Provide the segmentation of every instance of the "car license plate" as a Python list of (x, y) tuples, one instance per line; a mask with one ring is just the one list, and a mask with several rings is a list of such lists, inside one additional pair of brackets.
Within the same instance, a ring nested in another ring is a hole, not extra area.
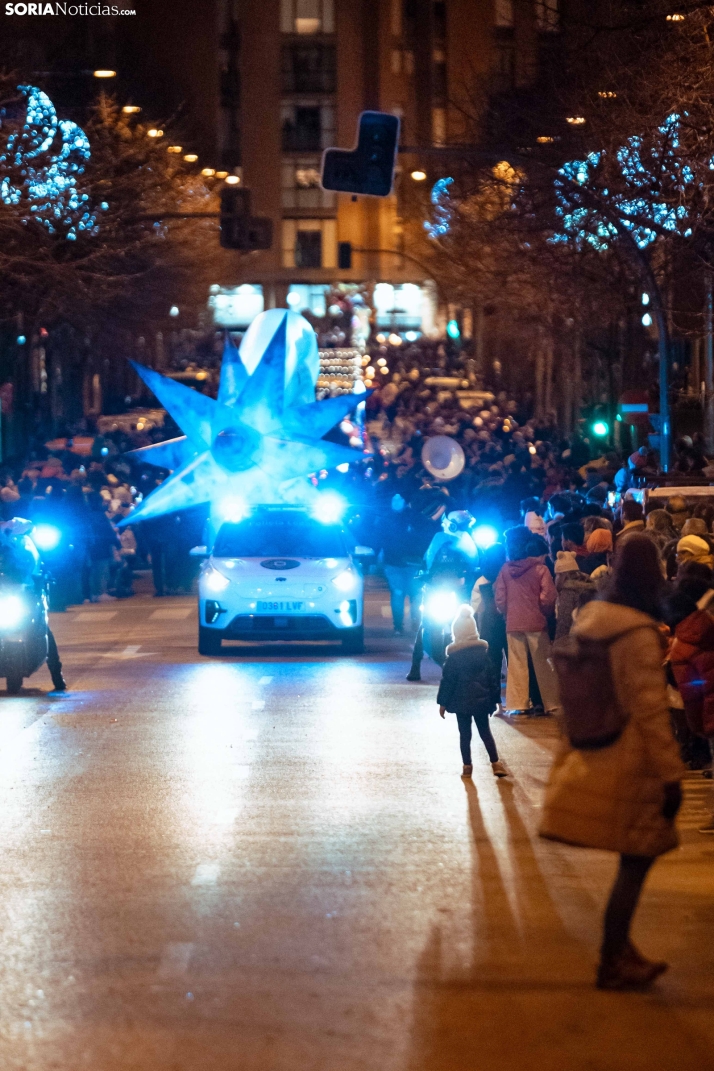
[(259, 601), (257, 605), (258, 612), (265, 613), (280, 613), (301, 612), (304, 607), (304, 601)]

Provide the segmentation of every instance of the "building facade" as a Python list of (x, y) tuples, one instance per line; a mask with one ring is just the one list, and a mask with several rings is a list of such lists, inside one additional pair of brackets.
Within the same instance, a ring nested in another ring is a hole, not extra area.
[[(177, 117), (196, 166), (230, 172), (252, 191), (253, 213), (272, 218), (274, 238), (271, 250), (247, 255), (236, 253), (233, 276), (214, 281), (233, 290), (231, 307), (239, 309), (242, 286), (245, 310), (288, 304), (322, 314), (327, 287), (334, 283), (376, 283), (378, 316), (395, 328), (438, 331), (433, 288), (423, 287), (429, 273), (423, 261), (423, 222), (431, 183), (450, 168), (449, 146), (474, 144), (482, 137), (486, 103), (495, 95), (505, 102), (500, 115), (508, 119), (511, 98), (534, 88), (556, 56), (564, 15), (559, 5), (582, 0), (200, 0), (136, 0), (136, 17), (93, 20), (6, 20), (5, 61), (45, 75), (59, 97), (70, 96), (77, 109), (96, 90), (91, 69), (106, 66), (118, 72), (110, 87), (121, 101), (135, 104), (158, 121)], [(401, 119), (401, 142), (394, 194), (385, 200), (324, 192), (319, 185), (321, 153), (329, 146), (352, 147), (360, 114), (365, 108), (391, 112)]]

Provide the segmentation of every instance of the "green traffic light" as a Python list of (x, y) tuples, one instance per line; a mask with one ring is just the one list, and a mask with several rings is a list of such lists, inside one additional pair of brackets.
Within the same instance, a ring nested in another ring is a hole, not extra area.
[(597, 421), (592, 425), (592, 430), (595, 435), (599, 437), (606, 437), (609, 433), (609, 427), (607, 423), (603, 421)]

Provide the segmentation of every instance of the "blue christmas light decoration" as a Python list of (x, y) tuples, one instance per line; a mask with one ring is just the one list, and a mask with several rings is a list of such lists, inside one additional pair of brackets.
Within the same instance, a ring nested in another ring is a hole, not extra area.
[(430, 200), (433, 206), (433, 221), (424, 221), (424, 228), (431, 239), (436, 239), (444, 236), (450, 231), (453, 210), (450, 200), (449, 188), (455, 180), (451, 177), (445, 177), (437, 181), (432, 188)]
[(249, 327), (238, 351), (228, 339), (225, 343), (218, 396), (216, 400), (132, 362), (138, 374), (185, 433), (183, 437), (130, 452), (138, 460), (175, 470), (123, 523), (131, 523), (209, 502), (215, 529), (226, 516), (226, 502), (242, 511), (256, 504), (310, 504), (317, 494), (307, 475), (361, 458), (361, 452), (324, 440), (323, 436), (365, 399), (364, 391), (316, 402), (314, 392), (320, 365), (315, 332), (302, 315), (283, 309), (273, 309), (260, 314)]
[[(574, 241), (579, 245), (586, 243), (600, 251), (606, 250), (618, 236), (618, 225), (599, 211), (588, 193), (578, 194), (578, 186), (586, 187), (607, 202), (620, 226), (629, 231), (639, 247), (643, 249), (652, 244), (663, 231), (687, 237), (692, 233), (686, 206), (682, 202), (688, 189), (695, 184), (695, 174), (679, 152), (681, 116), (672, 112), (658, 128), (656, 136), (649, 146), (641, 136), (633, 136), (615, 153), (623, 187), (617, 194), (608, 190), (605, 175), (606, 153), (593, 152), (584, 160), (568, 162), (559, 171), (555, 183), (557, 202), (556, 211), (563, 223), (563, 232), (552, 235), (552, 242)], [(652, 191), (668, 190), (669, 200), (652, 199)]]
[[(58, 119), (53, 103), (43, 91), (31, 85), (18, 86), (20, 99), (0, 109), (0, 134), (9, 131), (0, 153), (0, 198), (6, 206), (26, 206), (27, 220), (34, 219), (51, 234), (60, 234), (73, 242), (82, 231), (94, 235), (98, 233), (98, 216), (89, 201), (89, 195), (78, 190), (77, 181), (91, 155), (90, 144), (85, 132), (73, 122)], [(104, 203), (100, 207), (104, 211), (109, 207)]]

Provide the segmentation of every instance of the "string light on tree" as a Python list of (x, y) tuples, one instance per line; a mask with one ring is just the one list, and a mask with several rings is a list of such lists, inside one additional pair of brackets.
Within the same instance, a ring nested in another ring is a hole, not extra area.
[[(6, 206), (27, 207), (27, 220), (36, 220), (51, 234), (62, 234), (70, 241), (76, 240), (80, 232), (98, 234), (97, 213), (90, 207), (89, 196), (78, 189), (77, 181), (91, 155), (89, 140), (83, 130), (73, 122), (58, 119), (53, 103), (43, 91), (31, 85), (22, 85), (18, 87), (21, 103), (15, 102), (0, 109), (0, 134), (10, 130), (0, 155), (0, 198)], [(109, 206), (104, 202), (98, 207), (104, 212)]]

